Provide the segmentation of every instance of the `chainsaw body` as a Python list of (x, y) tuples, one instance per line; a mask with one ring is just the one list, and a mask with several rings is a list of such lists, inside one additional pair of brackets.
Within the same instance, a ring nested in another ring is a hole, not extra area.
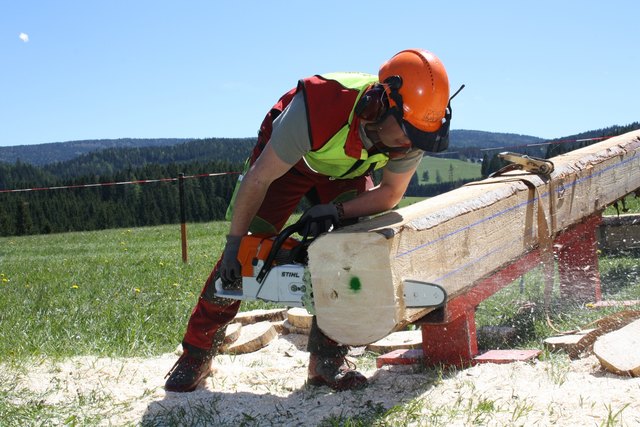
[[(306, 257), (306, 249), (300, 241), (289, 237), (285, 239), (276, 248), (277, 237), (264, 237), (253, 235), (247, 235), (242, 239), (238, 256), (242, 269), (242, 278), (238, 282), (226, 283), (219, 277), (215, 279), (216, 296), (224, 298), (243, 300), (261, 300), (280, 303), (294, 307), (303, 307), (306, 294), (310, 295), (310, 284), (305, 282), (306, 265), (301, 262), (296, 262), (295, 258)], [(270, 258), (270, 253), (275, 253), (275, 257)]]
[[(307, 249), (315, 237), (308, 237), (308, 224), (299, 222), (286, 228), (278, 236), (269, 236), (247, 235), (242, 239), (238, 256), (241, 267), (241, 279), (226, 284), (220, 276), (214, 279), (216, 297), (242, 300), (260, 300), (278, 303), (293, 307), (305, 307), (311, 314), (315, 313), (311, 280), (307, 267)], [(447, 297), (445, 290), (440, 285), (416, 280), (408, 279), (403, 281), (403, 302), (406, 307), (417, 308), (438, 307), (444, 305)], [(302, 240), (298, 240), (290, 236), (298, 231), (302, 236)]]

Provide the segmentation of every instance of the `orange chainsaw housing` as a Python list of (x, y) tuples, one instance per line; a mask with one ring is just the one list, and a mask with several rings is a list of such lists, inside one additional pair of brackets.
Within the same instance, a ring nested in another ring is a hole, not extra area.
[[(257, 275), (257, 270), (254, 274), (254, 266), (257, 260), (266, 261), (273, 246), (276, 236), (245, 235), (242, 239), (238, 255), (238, 259), (241, 265), (243, 277), (252, 277)], [(280, 250), (291, 250), (301, 243), (293, 238), (287, 238), (281, 246)]]

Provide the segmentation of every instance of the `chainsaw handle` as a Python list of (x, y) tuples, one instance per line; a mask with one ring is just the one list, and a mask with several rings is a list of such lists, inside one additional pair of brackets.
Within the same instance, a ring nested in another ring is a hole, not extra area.
[[(295, 233), (305, 230), (309, 230), (307, 226), (309, 219), (304, 221), (299, 221), (283, 229), (276, 237), (269, 253), (260, 271), (256, 277), (257, 283), (262, 283), (271, 269), (277, 254), (286, 240)], [(302, 242), (306, 242), (308, 239), (308, 232), (303, 237)]]

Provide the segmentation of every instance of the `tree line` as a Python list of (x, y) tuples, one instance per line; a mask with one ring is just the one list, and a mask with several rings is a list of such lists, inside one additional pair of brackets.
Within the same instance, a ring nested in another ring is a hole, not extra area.
[[(180, 209), (178, 181), (141, 184), (113, 185), (11, 193), (0, 193), (0, 235), (4, 236), (53, 233), (168, 224), (180, 222)], [(241, 169), (241, 164), (232, 164), (222, 161), (183, 164), (151, 165), (110, 174), (100, 175), (98, 181), (86, 176), (70, 180), (56, 180), (34, 181), (24, 178), (15, 181), (23, 184), (20, 188), (65, 186), (133, 181), (141, 179), (150, 180), (165, 178), (177, 178), (181, 172), (188, 176), (218, 172), (230, 172), (225, 175), (184, 179), (185, 212), (188, 222), (200, 222), (224, 219), (227, 206), (238, 176), (236, 172)]]
[[(170, 146), (113, 148), (87, 153), (70, 160), (37, 166), (17, 160), (14, 164), (0, 162), (0, 190), (83, 185), (110, 182), (121, 182), (147, 179), (176, 178), (182, 173), (192, 175), (225, 172), (230, 174), (184, 180), (186, 218), (188, 222), (223, 220), (240, 169), (256, 140), (251, 138), (233, 139), (217, 139), (195, 140)], [(180, 221), (178, 183), (174, 181), (145, 184), (119, 185), (39, 191), (0, 193), (0, 235), (5, 236), (79, 231), (176, 223)], [(454, 180), (420, 185), (416, 175), (412, 178), (406, 196), (430, 197), (455, 189), (470, 180)], [(456, 158), (476, 158), (483, 152), (482, 176), (486, 176), (505, 165), (494, 155), (489, 156), (476, 147), (464, 147), (450, 156)], [(636, 122), (626, 126), (618, 126), (587, 132), (563, 139), (579, 139), (618, 135), (640, 128), (640, 123)], [(549, 144), (544, 153), (538, 148), (523, 153), (548, 158), (595, 142), (584, 142)]]

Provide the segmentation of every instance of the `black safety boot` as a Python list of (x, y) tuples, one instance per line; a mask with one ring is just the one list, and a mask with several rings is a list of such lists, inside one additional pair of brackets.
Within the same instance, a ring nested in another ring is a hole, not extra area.
[(326, 357), (311, 353), (308, 370), (308, 384), (315, 386), (319, 386), (326, 385), (336, 391), (340, 391), (362, 389), (368, 385), (367, 378), (359, 372), (355, 370), (355, 365), (344, 357)]
[(212, 371), (211, 367), (212, 355), (208, 354), (204, 351), (192, 350), (185, 346), (183, 353), (165, 377), (167, 380), (165, 384), (165, 390), (173, 392), (190, 392), (196, 389), (203, 380), (210, 375)]

